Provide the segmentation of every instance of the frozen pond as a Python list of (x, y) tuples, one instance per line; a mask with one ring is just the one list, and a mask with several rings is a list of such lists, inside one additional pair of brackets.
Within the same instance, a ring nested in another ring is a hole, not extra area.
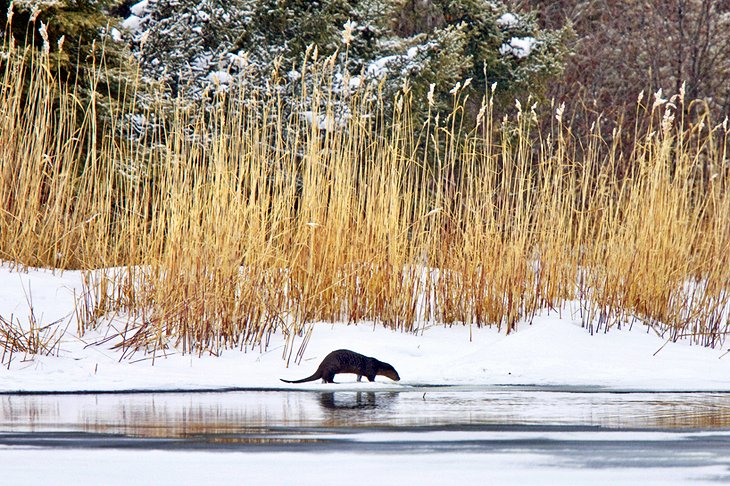
[[(349, 389), (335, 385), (332, 391), (249, 390), (196, 393), (173, 393), (0, 395), (0, 468), (10, 484), (34, 484), (64, 469), (68, 485), (82, 483), (129, 484), (154, 477), (156, 485), (196, 479), (231, 484), (275, 484), (283, 481), (281, 466), (296, 471), (296, 484), (311, 484), (356, 474), (354, 484), (376, 480), (380, 484), (394, 484), (420, 474), (419, 483), (448, 484), (453, 480), (475, 481), (482, 478), (498, 484), (517, 483), (548, 484), (558, 482), (624, 483), (721, 482), (730, 480), (730, 393), (703, 393), (606, 392), (596, 389), (509, 387), (403, 387), (395, 391), (367, 391), (364, 387)], [(238, 473), (255, 482), (239, 481)]]

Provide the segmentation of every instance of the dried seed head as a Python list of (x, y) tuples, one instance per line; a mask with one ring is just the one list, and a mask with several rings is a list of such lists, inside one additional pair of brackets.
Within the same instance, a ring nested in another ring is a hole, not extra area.
[(50, 47), (49, 42), (46, 25), (42, 21), (40, 22), (39, 33), (43, 39), (43, 43), (42, 50), (45, 55), (48, 55), (50, 51)]
[(483, 102), (478, 113), (477, 118), (477, 126), (479, 126), (482, 122), (484, 118), (487, 105)]
[(411, 89), (410, 84), (410, 82), (408, 78), (404, 78), (402, 85), (402, 91), (404, 95), (408, 95)]
[(343, 25), (343, 29), (341, 33), (343, 43), (348, 47), (352, 41), (354, 37), (353, 32), (357, 25), (354, 21), (349, 20)]
[(565, 108), (565, 103), (563, 102), (556, 110), (556, 114), (555, 116), (558, 122), (562, 123), (563, 116)]
[(665, 134), (669, 132), (673, 124), (675, 116), (671, 108), (667, 108), (664, 113), (662, 121), (662, 129)]
[(35, 22), (37, 18), (41, 11), (39, 7), (39, 5), (35, 4), (31, 12), (30, 22)]
[(427, 94), (427, 99), (429, 106), (433, 106), (435, 104), (434, 97), (435, 83), (431, 83), (429, 87), (429, 90)]
[(657, 92), (654, 95), (654, 102), (651, 110), (655, 109), (660, 106), (667, 102), (667, 100), (663, 98), (662, 97), (663, 91), (660, 87)]
[(686, 81), (684, 81), (681, 86), (680, 88), (679, 97), (680, 99), (680, 103), (684, 104), (685, 99), (686, 87)]
[(140, 39), (140, 50), (143, 50), (146, 43), (148, 39), (150, 34), (150, 30), (146, 30), (142, 35)]

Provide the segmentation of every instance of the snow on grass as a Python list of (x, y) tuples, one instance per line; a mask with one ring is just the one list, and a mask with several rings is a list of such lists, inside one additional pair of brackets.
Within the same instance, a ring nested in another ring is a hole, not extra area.
[[(80, 337), (76, 332), (75, 303), (82, 293), (82, 278), (79, 272), (56, 272), (32, 269), (26, 273), (13, 270), (6, 265), (0, 267), (0, 316), (21, 325), (28, 324), (31, 302), (34, 314), (41, 325), (56, 322), (66, 330), (57, 356), (27, 356), (16, 353), (8, 368), (7, 359), (0, 371), (0, 391), (47, 391), (186, 390), (249, 387), (315, 389), (391, 389), (411, 385), (514, 385), (599, 386), (615, 389), (676, 390), (730, 390), (730, 357), (724, 357), (724, 350), (692, 346), (687, 342), (668, 343), (640, 325), (591, 334), (580, 325), (577, 304), (566, 306), (560, 314), (554, 311), (537, 316), (531, 324), (520, 322), (515, 333), (507, 335), (491, 328), (429, 326), (417, 335), (395, 332), (372, 323), (354, 325), (321, 323), (313, 324), (313, 334), (300, 365), (282, 359), (285, 341), (281, 334), (274, 334), (266, 350), (226, 350), (220, 357), (183, 355), (173, 350), (153, 356), (139, 351), (130, 357), (123, 357), (121, 351), (111, 349), (112, 341), (97, 345), (125, 323), (116, 318)], [(324, 385), (320, 383), (284, 384), (278, 378), (297, 379), (310, 376), (326, 353), (339, 348), (351, 349), (393, 364), (403, 379), (397, 383), (379, 376), (375, 383), (356, 383), (354, 375), (337, 375), (338, 385)], [(301, 342), (300, 338), (295, 344), (295, 352)]]

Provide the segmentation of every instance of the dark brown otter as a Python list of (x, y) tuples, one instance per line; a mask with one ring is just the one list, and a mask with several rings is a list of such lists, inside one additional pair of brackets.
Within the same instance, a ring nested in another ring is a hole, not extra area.
[(341, 349), (329, 353), (323, 360), (314, 374), (309, 377), (300, 380), (292, 381), (281, 379), (281, 381), (288, 383), (300, 383), (314, 381), (321, 378), (324, 383), (334, 383), (334, 378), (335, 374), (344, 373), (352, 373), (357, 375), (357, 381), (361, 381), (361, 379), (364, 375), (371, 383), (375, 379), (376, 375), (382, 375), (396, 381), (400, 380), (398, 373), (392, 365), (364, 355), (348, 350)]

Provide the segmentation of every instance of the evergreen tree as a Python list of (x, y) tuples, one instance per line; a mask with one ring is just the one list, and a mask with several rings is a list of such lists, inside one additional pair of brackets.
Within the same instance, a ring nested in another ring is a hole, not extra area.
[(301, 65), (308, 47), (316, 45), (321, 58), (331, 55), (343, 47), (341, 33), (344, 23), (350, 21), (357, 25), (353, 41), (349, 47), (350, 68), (354, 71), (362, 70), (364, 61), (375, 55), (378, 40), (385, 35), (386, 27), (378, 24), (389, 16), (389, 2), (382, 0), (317, 0), (236, 0), (228, 1), (204, 0), (149, 0), (133, 6), (131, 10), (133, 14), (124, 24), (131, 33), (133, 46), (148, 76), (166, 81), (175, 95), (184, 87), (188, 95), (199, 96), (207, 89), (218, 83), (229, 84), (235, 77), (237, 82), (260, 87), (267, 85), (275, 65), (284, 74)]
[[(100, 121), (111, 116), (110, 101), (121, 99), (134, 83), (135, 74), (134, 66), (129, 63), (130, 53), (122, 39), (121, 32), (115, 27), (120, 20), (109, 13), (120, 4), (119, 0), (51, 0), (29, 1), (12, 1), (0, 13), (0, 23), (3, 27), (5, 41), (21, 47), (26, 46), (47, 52), (51, 72), (60, 82), (73, 87), (81, 103), (90, 98), (93, 89)], [(8, 49), (9, 45), (4, 45), (2, 49)]]
[[(471, 94), (472, 108), (478, 108), (482, 96), (491, 85), (496, 87), (496, 104), (503, 109), (514, 104), (514, 99), (530, 95), (539, 97), (544, 93), (549, 79), (560, 74), (567, 51), (565, 45), (572, 32), (567, 28), (552, 30), (540, 28), (533, 13), (511, 11), (504, 2), (480, 0), (401, 0), (395, 31), (404, 43), (423, 35), (429, 41), (436, 40), (439, 55), (452, 58), (442, 63), (458, 69), (461, 79), (472, 79), (466, 91)], [(456, 72), (440, 69), (426, 77), (436, 84), (437, 93), (442, 105), (450, 103), (449, 90), (454, 84)], [(444, 32), (449, 29), (458, 29), (460, 36), (445, 36)]]
[[(386, 102), (407, 83), (415, 96), (425, 99), (432, 83), (437, 109), (448, 109), (453, 99), (450, 91), (456, 83), (472, 78), (468, 88), (477, 106), (487, 86), (497, 82), (497, 104), (511, 105), (516, 97), (541, 94), (548, 78), (560, 73), (568, 30), (542, 30), (530, 13), (511, 12), (502, 1), (463, 0), (235, 0), (227, 2), (212, 0), (148, 0), (133, 7), (135, 16), (128, 21), (138, 55), (147, 74), (157, 79), (164, 78), (175, 94), (182, 85), (187, 87), (186, 93), (199, 96), (212, 87), (248, 86), (263, 90), (269, 85), (271, 74), (276, 70), (283, 78), (285, 94), (298, 97), (297, 83), (306, 82), (297, 73), (311, 45), (317, 45), (320, 60), (337, 52), (336, 75), (356, 81), (380, 83)], [(343, 28), (346, 22), (351, 30), (348, 45), (343, 44)]]

